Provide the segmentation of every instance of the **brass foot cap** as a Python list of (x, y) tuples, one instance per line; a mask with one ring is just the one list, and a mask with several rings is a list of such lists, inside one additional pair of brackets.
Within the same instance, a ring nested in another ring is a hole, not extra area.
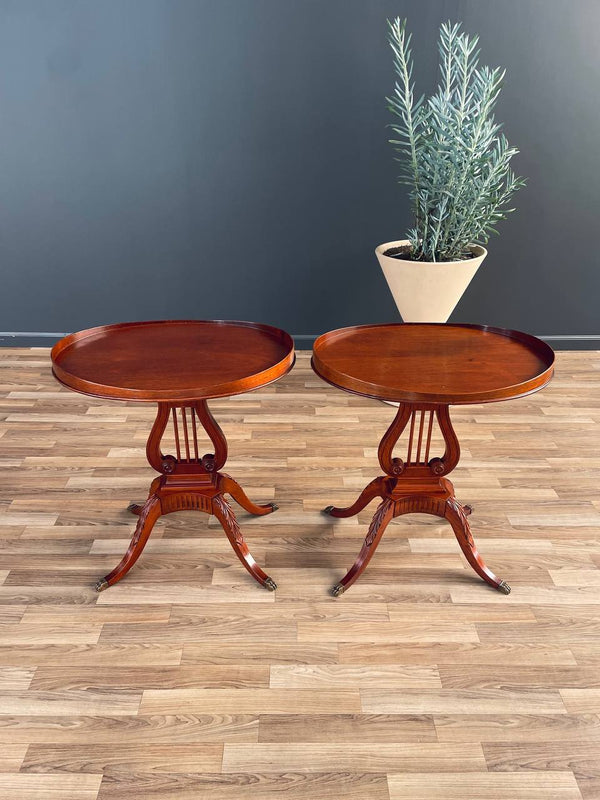
[(265, 578), (264, 586), (270, 591), (274, 591), (277, 589), (277, 585), (274, 580), (270, 577)]
[(276, 503), (272, 502), (268, 504), (271, 507), (272, 511), (273, 512), (279, 509), (279, 507)]
[(332, 505), (330, 505), (324, 508), (322, 513), (326, 514), (330, 514), (333, 510), (335, 507)]
[(107, 583), (106, 579), (102, 578), (102, 579), (98, 580), (95, 585), (94, 587), (97, 592), (101, 592), (108, 588), (109, 586), (108, 581)]
[(499, 591), (507, 595), (511, 593), (511, 587), (505, 581), (501, 581), (499, 585), (497, 587), (498, 591)]
[(332, 587), (332, 596), (337, 597), (344, 593), (345, 589), (344, 585), (340, 583), (339, 583)]

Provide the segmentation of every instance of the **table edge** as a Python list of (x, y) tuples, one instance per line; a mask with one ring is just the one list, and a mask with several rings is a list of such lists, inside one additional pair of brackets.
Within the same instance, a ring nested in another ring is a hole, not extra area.
[[(55, 344), (51, 351), (52, 371), (58, 382), (70, 389), (89, 396), (112, 400), (123, 400), (144, 403), (172, 402), (176, 403), (193, 402), (241, 394), (269, 385), (285, 375), (293, 368), (296, 359), (293, 339), (290, 334), (282, 329), (263, 323), (234, 320), (148, 320), (135, 322), (118, 323), (85, 329), (68, 335)], [(214, 385), (208, 392), (202, 387), (177, 391), (167, 390), (142, 390), (109, 386), (77, 377), (62, 368), (57, 360), (60, 354), (74, 343), (107, 330), (148, 325), (161, 323), (192, 324), (199, 323), (233, 325), (252, 328), (271, 334), (286, 344), (288, 350), (284, 358), (261, 371), (242, 379)]]
[[(554, 373), (555, 353), (549, 345), (533, 335), (519, 331), (491, 326), (467, 323), (383, 323), (347, 327), (328, 332), (318, 337), (313, 346), (313, 356), (311, 362), (314, 372), (331, 385), (344, 391), (374, 399), (405, 403), (421, 403), (425, 405), (464, 405), (499, 401), (524, 397), (545, 387), (550, 381)], [(468, 392), (450, 394), (411, 392), (407, 390), (400, 394), (382, 389), (380, 385), (358, 379), (330, 368), (319, 358), (318, 345), (323, 345), (328, 337), (333, 338), (349, 331), (370, 328), (398, 327), (403, 325), (420, 326), (437, 326), (473, 329), (513, 338), (526, 344), (548, 363), (546, 369), (528, 380), (505, 387), (483, 391)], [(346, 379), (347, 385), (337, 382), (342, 379)]]

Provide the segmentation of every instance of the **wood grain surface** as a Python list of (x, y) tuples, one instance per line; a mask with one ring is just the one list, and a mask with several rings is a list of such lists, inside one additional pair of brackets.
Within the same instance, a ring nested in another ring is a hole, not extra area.
[(181, 511), (159, 520), (135, 569), (121, 582), (99, 596), (92, 588), (96, 577), (113, 566), (136, 525), (126, 505), (143, 500), (153, 474), (143, 453), (155, 408), (90, 398), (59, 388), (52, 377), (48, 349), (0, 350), (0, 797), (4, 800), (245, 800), (261, 796), (275, 800), (506, 800), (600, 800), (600, 497), (600, 353), (558, 353), (555, 378), (544, 392), (504, 403), (453, 408), (453, 420), (463, 455), (452, 476), (458, 497), (475, 507), (470, 519), (476, 539), (514, 589), (507, 597), (483, 584), (465, 563), (446, 520), (410, 514), (392, 521), (369, 568), (348, 594), (334, 600), (327, 589), (345, 573), (365, 535), (374, 503), (353, 518), (334, 520), (319, 511), (332, 500), (349, 503), (379, 471), (376, 448), (395, 411), (387, 405), (331, 388), (310, 371), (308, 352), (299, 354), (298, 367), (274, 386), (210, 403), (230, 443), (227, 468), (256, 496), (280, 505), (277, 514), (260, 518), (238, 512), (247, 540), (280, 587), (267, 593), (240, 567), (215, 518)]
[(364, 396), (406, 403), (457, 404), (486, 402), (523, 396), (546, 385), (552, 376), (555, 356), (549, 345), (535, 337), (518, 331), (471, 324), (409, 323), (387, 323), (347, 327), (327, 332), (314, 341), (313, 366), (317, 373), (333, 385)]
[(87, 394), (113, 399), (132, 399), (140, 401), (195, 401), (205, 398), (233, 395), (272, 383), (291, 368), (294, 362), (293, 339), (286, 332), (268, 325), (249, 322), (214, 320), (161, 320), (153, 321), (119, 323), (80, 331), (64, 337), (52, 349), (53, 370), (57, 378), (67, 386)]

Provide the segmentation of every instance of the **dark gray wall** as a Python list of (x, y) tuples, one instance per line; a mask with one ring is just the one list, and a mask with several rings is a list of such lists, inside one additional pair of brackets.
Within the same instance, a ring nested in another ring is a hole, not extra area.
[(66, 331), (119, 320), (170, 317), (215, 317), (257, 319), (279, 325), (296, 334), (312, 334), (343, 325), (399, 318), (372, 251), (379, 242), (402, 237), (410, 221), (403, 188), (395, 184), (395, 168), (385, 126), (389, 120), (384, 101), (394, 79), (385, 34), (385, 17), (406, 14), (413, 30), (418, 86), (431, 90), (437, 70), (436, 29), (447, 18), (463, 21), (467, 30), (480, 33), (484, 63), (506, 65), (508, 73), (498, 112), (510, 140), (522, 149), (516, 167), (530, 182), (516, 199), (518, 210), (490, 243), (490, 254), (452, 319), (517, 327), (539, 334), (598, 335), (600, 173), (597, 155), (600, 138), (600, 2), (585, 0), (0, 0), (0, 331)]

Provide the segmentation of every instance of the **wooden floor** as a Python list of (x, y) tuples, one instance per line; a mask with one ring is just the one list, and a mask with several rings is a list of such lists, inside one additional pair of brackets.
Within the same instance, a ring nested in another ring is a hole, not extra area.
[(275, 386), (253, 394), (210, 403), (231, 444), (227, 469), (257, 501), (276, 500), (281, 510), (266, 518), (239, 517), (255, 557), (280, 585), (275, 595), (260, 588), (242, 569), (214, 518), (185, 511), (159, 520), (145, 553), (125, 581), (98, 596), (90, 587), (120, 560), (136, 522), (125, 506), (145, 496), (152, 475), (143, 450), (155, 411), (150, 407), (95, 401), (60, 388), (52, 379), (47, 349), (0, 350), (0, 797), (4, 800), (86, 800), (245, 800), (249, 798), (384, 800), (600, 799), (600, 353), (560, 353), (556, 378), (544, 392), (517, 401), (454, 409), (453, 418), (463, 449), (461, 464), (451, 476), (460, 499), (474, 505), (473, 532), (489, 565), (514, 588), (508, 597), (491, 590), (466, 566), (448, 523), (432, 517), (406, 516), (393, 521), (362, 580), (336, 601), (327, 592), (354, 560), (374, 506), (355, 519), (334, 521), (318, 513), (325, 505), (350, 503), (378, 471), (375, 446), (395, 412), (388, 406), (329, 388), (310, 372), (308, 353), (300, 355), (295, 371)]

